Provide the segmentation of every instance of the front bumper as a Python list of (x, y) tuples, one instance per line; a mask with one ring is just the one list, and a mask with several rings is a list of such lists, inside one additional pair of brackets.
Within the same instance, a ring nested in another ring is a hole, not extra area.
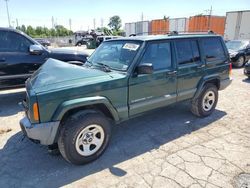
[(230, 78), (223, 80), (220, 82), (220, 90), (223, 90), (227, 87), (232, 83), (232, 79)]
[(31, 123), (27, 117), (24, 117), (24, 118), (20, 120), (20, 125), (23, 132), (27, 137), (38, 142), (43, 145), (50, 145), (54, 143), (59, 125), (60, 123), (59, 121), (53, 122), (44, 123), (36, 124), (31, 124)]

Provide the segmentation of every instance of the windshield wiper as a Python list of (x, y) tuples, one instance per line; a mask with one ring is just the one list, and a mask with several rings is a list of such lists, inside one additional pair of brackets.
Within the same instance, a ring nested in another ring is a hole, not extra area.
[(91, 65), (87, 65), (88, 67), (92, 67), (93, 65), (93, 63), (91, 61), (87, 60), (86, 61), (86, 62), (84, 65), (86, 66), (86, 63), (90, 64)]
[(99, 63), (100, 62), (96, 63), (101, 66), (105, 72), (111, 72), (111, 70), (110, 66), (106, 65), (107, 64)]

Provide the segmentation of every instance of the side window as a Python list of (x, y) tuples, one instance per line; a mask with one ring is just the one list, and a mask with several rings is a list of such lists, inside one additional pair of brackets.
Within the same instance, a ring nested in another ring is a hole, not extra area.
[(8, 47), (8, 41), (7, 36), (8, 32), (4, 31), (0, 31), (0, 52), (6, 52), (8, 48), (7, 45)]
[(8, 32), (7, 39), (6, 47), (6, 51), (11, 52), (28, 52), (29, 50), (30, 45), (32, 45), (31, 41), (30, 41), (21, 35), (18, 34), (13, 32)]
[(219, 59), (223, 59), (226, 58), (225, 53), (223, 47), (219, 38), (207, 38), (202, 40), (203, 46), (204, 51), (206, 59), (208, 62), (211, 61)]
[(162, 42), (158, 43), (149, 43), (145, 52), (140, 63), (140, 64), (147, 63), (152, 63), (154, 70), (158, 70), (170, 68), (172, 66), (171, 61), (171, 47), (169, 42)]
[(187, 64), (190, 63), (194, 63), (200, 61), (200, 55), (198, 45), (196, 40), (178, 40), (180, 41), (176, 41), (177, 59), (179, 65)]

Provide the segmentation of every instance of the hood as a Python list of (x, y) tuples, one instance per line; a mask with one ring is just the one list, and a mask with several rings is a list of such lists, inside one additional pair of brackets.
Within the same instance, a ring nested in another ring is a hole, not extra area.
[(44, 92), (54, 90), (76, 86), (81, 86), (94, 84), (107, 81), (113, 80), (119, 78), (124, 77), (124, 74), (119, 73), (115, 72), (104, 72), (98, 69), (86, 68), (88, 67), (74, 65), (63, 62), (58, 60), (52, 59), (48, 59), (31, 77), (29, 81), (30, 85), (36, 94), (37, 93)]

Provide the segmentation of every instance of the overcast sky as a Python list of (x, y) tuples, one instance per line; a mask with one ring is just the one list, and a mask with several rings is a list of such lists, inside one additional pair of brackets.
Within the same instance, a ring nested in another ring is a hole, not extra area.
[[(63, 25), (69, 29), (69, 19), (71, 19), (72, 30), (85, 30), (93, 28), (95, 18), (96, 27), (100, 27), (103, 19), (103, 25), (106, 26), (110, 17), (114, 15), (118, 15), (121, 17), (124, 27), (124, 23), (137, 21), (141, 20), (142, 14), (143, 12), (143, 19), (146, 20), (159, 19), (164, 17), (164, 15), (171, 18), (182, 17), (187, 17), (202, 13), (206, 15), (208, 9), (212, 6), (214, 15), (226, 15), (226, 11), (245, 10), (250, 10), (250, 0), (211, 0), (207, 1), (199, 0), (174, 0), (170, 1), (166, 0), (118, 0), (114, 1), (108, 0), (94, 0), (90, 1), (80, 0), (41, 0), (37, 1), (31, 0), (9, 0), (8, 2), (11, 21), (11, 24), (16, 26), (16, 20), (18, 20), (18, 24), (21, 25), (43, 26), (52, 27), (52, 15), (55, 23)], [(0, 26), (3, 27), (8, 26), (8, 22), (6, 8), (5, 0), (0, 0)]]

